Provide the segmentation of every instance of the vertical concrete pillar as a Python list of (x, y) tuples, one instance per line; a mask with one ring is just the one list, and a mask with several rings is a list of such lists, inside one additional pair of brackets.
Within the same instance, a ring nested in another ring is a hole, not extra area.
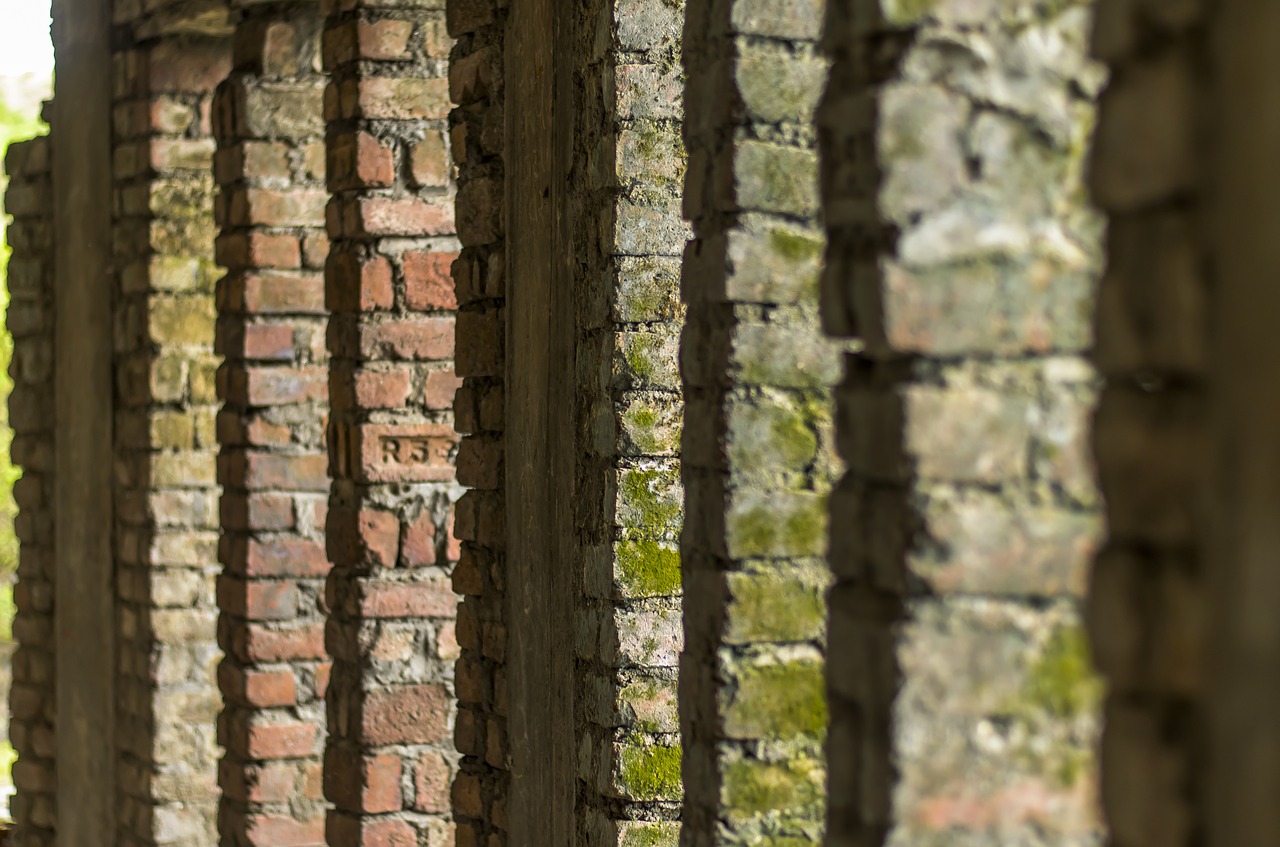
[(503, 181), (504, 177), (504, 45), (506, 10), (493, 0), (449, 0), (445, 9), (449, 34), (457, 40), (450, 59), (451, 97), (456, 106), (450, 117), (450, 150), (457, 169), (457, 219), (482, 225), (459, 227), (460, 255), (451, 268), (458, 306), (456, 368), (461, 381), (454, 408), (456, 430), (461, 434), (459, 456), (475, 456), (477, 461), (459, 464), (459, 481), (468, 487), (458, 502), (455, 534), (460, 543), (460, 559), (453, 573), (453, 589), (462, 596), (458, 610), (456, 684), (458, 706), (454, 742), (462, 757), (452, 790), (458, 847), (501, 847), (505, 844), (510, 766), (506, 728), (508, 706), (506, 669), (508, 636), (505, 501), (503, 456), (506, 329)]
[[(175, 843), (206, 846), (217, 842), (217, 716), (221, 703), (217, 684), (216, 601), (218, 518), (214, 285), (220, 274), (215, 259), (212, 99), (232, 63), (225, 8), (190, 16), (177, 9), (143, 10), (137, 3), (115, 6), (113, 148), (114, 387), (114, 545), (118, 672), (115, 705), (119, 795), (114, 804), (120, 845)], [(90, 835), (72, 842), (88, 843), (102, 838), (102, 823), (94, 822)]]
[(684, 206), (695, 233), (683, 259), (683, 293), (688, 310), (681, 351), (686, 407), (681, 461), (687, 508), (682, 545), (685, 647), (680, 667), (680, 702), (685, 796), (682, 845), (700, 847), (764, 838), (778, 844), (822, 839), (825, 773), (822, 751), (827, 722), (822, 592), (826, 583), (826, 502), (836, 471), (832, 438), (831, 386), (839, 376), (838, 348), (821, 337), (816, 284), (824, 237), (817, 225), (818, 187), (813, 116), (826, 71), (816, 43), (824, 12), (820, 0), (782, 4), (689, 0), (685, 33), (687, 173)]
[(1207, 564), (1211, 609), (1209, 615), (1209, 739), (1206, 844), (1260, 847), (1280, 840), (1280, 810), (1272, 800), (1280, 783), (1280, 682), (1274, 672), (1280, 657), (1280, 623), (1270, 602), (1280, 588), (1280, 535), (1275, 518), (1280, 501), (1280, 399), (1272, 387), (1280, 368), (1280, 343), (1273, 319), (1280, 310), (1280, 257), (1275, 236), (1280, 226), (1280, 167), (1272, 153), (1280, 138), (1280, 59), (1273, 47), (1280, 36), (1280, 7), (1254, 0), (1222, 0), (1213, 10), (1211, 108), (1202, 127), (1210, 127), (1210, 220), (1206, 235), (1211, 239), (1213, 296), (1210, 367), (1211, 429)]
[(576, 342), (573, 283), (575, 270), (572, 161), (577, 125), (574, 115), (575, 8), (550, 0), (533, 0), (510, 6), (504, 56), (505, 120), (506, 302), (505, 407), (510, 413), (503, 446), (506, 529), (506, 616), (509, 656), (506, 679), (509, 702), (506, 725), (510, 762), (509, 843), (537, 847), (573, 844), (576, 839), (576, 764), (578, 744), (570, 718), (575, 710), (576, 633), (574, 509), (575, 505), (574, 352)]
[(684, 503), (679, 467), (682, 402), (677, 350), (684, 312), (679, 296), (679, 258), (689, 234), (681, 218), (681, 176), (685, 159), (681, 135), (682, 99), (679, 53), (684, 6), (659, 0), (596, 0), (582, 9), (570, 41), (576, 76), (584, 81), (575, 96), (574, 171), (585, 175), (570, 199), (577, 270), (573, 283), (576, 390), (574, 526), (581, 583), (577, 588), (576, 736), (579, 740), (578, 843), (582, 845), (675, 845), (682, 798), (676, 668), (682, 643), (679, 539)]
[(1086, 57), (1091, 11), (1089, 3), (861, 3), (834, 1), (824, 40), (834, 63), (821, 112), (823, 209), (830, 242), (822, 288), (827, 329), (860, 340), (865, 349), (849, 357), (838, 395), (838, 443), (848, 470), (831, 502), (831, 560), (836, 582), (829, 599), (830, 837), (836, 844), (1010, 844), (1046, 839), (1059, 844), (1093, 844), (1102, 834), (1094, 807), (1099, 685), (1093, 675), (1080, 610), (1089, 560), (1097, 545), (1099, 502), (1089, 462), (1088, 429), (1096, 378), (1084, 356), (1092, 341), (1089, 319), (1101, 254), (1099, 219), (1085, 202), (1081, 170), (1104, 73)]
[(61, 615), (49, 637), (56, 639), (55, 698), (57, 767), (51, 791), (57, 798), (77, 798), (57, 805), (56, 843), (87, 843), (107, 833), (110, 838), (123, 818), (118, 812), (118, 703), (122, 690), (118, 674), (119, 643), (113, 595), (119, 582), (113, 563), (113, 514), (112, 467), (105, 459), (112, 455), (112, 380), (111, 269), (113, 265), (111, 157), (111, 4), (106, 0), (84, 3), (56, 2), (55, 53), (60, 71), (55, 81), (54, 124), (62, 127), (62, 142), (53, 152), (51, 230), (65, 234), (53, 240), (54, 357), (61, 364), (53, 373), (54, 450), (57, 473), (52, 481), (57, 533), (54, 537), (55, 603)]
[(1208, 40), (1200, 4), (1099, 4), (1093, 52), (1110, 66), (1111, 79), (1101, 102), (1090, 176), (1092, 199), (1108, 217), (1107, 268), (1097, 296), (1095, 362), (1105, 381), (1093, 435), (1109, 538), (1094, 566), (1089, 599), (1090, 629), (1097, 663), (1108, 685), (1101, 763), (1103, 809), (1114, 843), (1138, 846), (1197, 844), (1205, 817), (1206, 573), (1201, 498), (1209, 480), (1207, 423), (1210, 331), (1208, 156), (1199, 139), (1210, 119), (1204, 68)]
[(328, 697), (329, 735), (324, 767), (325, 797), (332, 802), (326, 837), (333, 847), (388, 844), (443, 845), (453, 842), (448, 793), (456, 763), (450, 738), (454, 722), (455, 597), (449, 581), (460, 552), (451, 540), (457, 447), (452, 418), (455, 298), (448, 270), (458, 254), (446, 125), (450, 105), (446, 63), (451, 45), (442, 11), (415, 0), (344, 0), (330, 4), (323, 45), (325, 66), (332, 76), (326, 94), (330, 254), (326, 268), (326, 297), (330, 309), (331, 491), (327, 536), (333, 567), (326, 590), (329, 616), (325, 638), (335, 663)]
[(4, 211), (12, 217), (4, 233), (12, 251), (7, 268), (8, 303), (5, 322), (13, 340), (12, 379), (8, 421), (14, 433), (10, 448), (13, 464), (22, 469), (22, 477), (14, 486), (14, 496), (19, 510), (14, 526), (20, 544), (13, 633), (18, 646), (12, 662), (13, 679), (9, 705), (9, 737), (19, 757), (13, 775), (17, 793), (11, 804), (11, 815), (18, 829), (13, 841), (21, 847), (51, 846), (56, 824), (56, 698), (55, 675), (57, 648), (54, 626), (55, 542), (53, 349), (54, 321), (52, 231), (51, 138), (45, 137), (10, 146), (6, 157)]
[(218, 828), (224, 845), (322, 845), (325, 837), (320, 768), (325, 736), (325, 693), (331, 669), (324, 650), (323, 586), (329, 568), (323, 539), (329, 481), (323, 439), (328, 408), (323, 267), (327, 252), (323, 90), (320, 44), (323, 19), (317, 3), (250, 4), (236, 25), (232, 74), (219, 89), (213, 112), (217, 151), (219, 259), (228, 269), (218, 288), (218, 350), (225, 358), (218, 383), (223, 406), (218, 423), (222, 521), (219, 641), (225, 655), (218, 672), (223, 704), (219, 731), (225, 751), (219, 772), (222, 801)]

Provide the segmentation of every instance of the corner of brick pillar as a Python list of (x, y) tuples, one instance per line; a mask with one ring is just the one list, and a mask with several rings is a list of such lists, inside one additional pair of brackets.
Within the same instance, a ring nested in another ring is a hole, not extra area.
[(218, 351), (224, 358), (218, 382), (222, 408), (218, 421), (222, 572), (218, 585), (220, 643), (225, 655), (217, 673), (223, 701), (219, 732), (225, 751), (218, 772), (222, 798), (218, 824), (223, 842), (250, 845), (323, 845), (325, 813), (321, 787), (321, 764), (326, 735), (325, 695), (331, 668), (324, 647), (324, 581), (329, 569), (324, 537), (329, 485), (323, 430), (329, 413), (323, 266), (327, 255), (323, 94), (326, 81), (319, 68), (323, 19), (317, 4), (255, 3), (243, 11), (234, 36), (234, 67), (214, 100), (213, 124), (218, 144), (215, 169), (218, 185), (218, 260), (228, 271), (218, 284)]
[[(818, 1), (768, 5), (742, 0), (727, 4), (696, 0), (688, 5), (684, 47), (689, 168), (683, 206), (695, 232), (683, 259), (683, 293), (688, 309), (681, 350), (686, 404), (681, 462), (688, 507), (681, 550), (684, 573), (685, 648), (680, 667), (680, 710), (684, 748), (683, 846), (702, 847), (759, 836), (817, 842), (824, 837), (826, 703), (824, 674), (827, 658), (822, 596), (826, 585), (827, 497), (838, 471), (832, 436), (832, 387), (839, 377), (840, 347), (821, 335), (815, 286), (825, 242), (818, 220), (818, 173), (812, 117), (826, 69), (816, 43), (825, 7)], [(741, 92), (736, 106), (729, 91)]]
[(56, 826), (55, 772), (54, 587), (54, 400), (53, 396), (54, 328), (52, 230), (51, 135), (10, 145), (3, 168), (8, 180), (3, 206), (13, 220), (4, 228), (11, 253), (7, 267), (8, 302), (5, 325), (13, 338), (12, 389), (8, 399), (8, 422), (13, 431), (10, 459), (23, 475), (14, 485), (14, 499), (19, 511), (13, 525), (19, 544), (13, 635), (17, 646), (12, 658), (12, 685), (9, 698), (9, 738), (20, 759), (12, 771), (16, 792), (9, 811), (17, 829), (12, 839), (20, 847), (50, 847)]
[(450, 581), (461, 552), (453, 539), (458, 441), (453, 421), (456, 296), (449, 271), (459, 252), (454, 220), (454, 173), (449, 157), (449, 38), (444, 13), (423, 2), (329, 2), (323, 54), (330, 81), (326, 93), (329, 256), (325, 271), (327, 304), (330, 311), (330, 467), (333, 478), (326, 534), (333, 567), (325, 592), (329, 613), (325, 639), (335, 662), (328, 696), (329, 732), (324, 771), (324, 795), (332, 804), (325, 831), (331, 847), (390, 844), (445, 845), (454, 841), (449, 789), (458, 766), (452, 738), (455, 719), (456, 599)]
[(503, 457), (506, 344), (503, 179), (504, 157), (503, 70), (506, 9), (496, 0), (448, 0), (445, 11), (448, 34), (456, 40), (450, 58), (450, 95), (455, 106), (449, 117), (449, 147), (457, 172), (456, 220), (475, 224), (458, 226), (461, 253), (450, 268), (457, 303), (456, 372), (459, 384), (453, 409), (455, 430), (459, 433), (458, 480), (467, 488), (457, 503), (455, 530), (460, 556), (451, 585), (459, 596), (455, 685), (458, 712), (452, 740), (461, 758), (450, 788), (457, 847), (503, 847), (508, 826), (506, 804), (510, 776), (507, 743), (506, 649), (507, 645), (506, 540)]
[(1209, 667), (1209, 557), (1228, 553), (1229, 545), (1206, 549), (1204, 492), (1213, 485), (1210, 422), (1211, 317), (1219, 291), (1210, 279), (1211, 207), (1204, 183), (1209, 177), (1201, 142), (1210, 110), (1204, 60), (1211, 41), (1198, 3), (1144, 20), (1137, 9), (1099, 1), (1092, 51), (1109, 69), (1110, 81), (1102, 97), (1089, 172), (1091, 200), (1108, 216), (1106, 268), (1097, 292), (1093, 361), (1103, 381), (1092, 437), (1109, 536), (1093, 565), (1087, 612), (1094, 654), (1107, 686), (1101, 752), (1102, 808), (1113, 842), (1142, 846), (1199, 844), (1208, 821)]

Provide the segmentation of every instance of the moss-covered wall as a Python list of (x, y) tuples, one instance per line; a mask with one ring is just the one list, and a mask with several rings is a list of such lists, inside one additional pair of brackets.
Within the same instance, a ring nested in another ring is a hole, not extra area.
[(1091, 309), (1102, 257), (1100, 219), (1085, 199), (1083, 171), (1104, 71), (1088, 58), (1091, 3), (1041, 0), (836, 3), (825, 41), (834, 63), (819, 121), (822, 140), (824, 209), (830, 242), (822, 288), (827, 329), (860, 339), (864, 349), (849, 359), (839, 394), (839, 444), (850, 469), (833, 499), (831, 563), (837, 583), (830, 597), (831, 823), (833, 838), (872, 832), (893, 845), (1099, 844), (1104, 836), (1096, 807), (1100, 685), (1093, 673), (1079, 608), (1101, 524), (1087, 436), (1097, 379), (1085, 356), (1092, 342)]
[(823, 338), (818, 321), (817, 281), (824, 240), (818, 225), (817, 169), (813, 113), (827, 69), (815, 44), (824, 12), (823, 3), (690, 0), (683, 47), (689, 167), (685, 182), (685, 213), (693, 221), (694, 237), (686, 250), (682, 272), (688, 319), (680, 345), (686, 402), (682, 458), (687, 510), (682, 544), (686, 649), (681, 662), (680, 708), (686, 788), (682, 843), (688, 847), (727, 843), (798, 844), (820, 841), (824, 831), (826, 702), (824, 674), (827, 496), (836, 475), (830, 390), (839, 373), (839, 348)]

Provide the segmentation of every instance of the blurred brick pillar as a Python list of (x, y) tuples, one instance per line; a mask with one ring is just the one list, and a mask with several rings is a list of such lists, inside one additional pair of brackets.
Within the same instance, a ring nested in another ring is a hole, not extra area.
[(219, 732), (225, 751), (218, 773), (223, 795), (219, 821), (223, 844), (290, 847), (325, 843), (320, 771), (325, 735), (324, 695), (331, 669), (323, 648), (323, 580), (329, 569), (323, 534), (329, 484), (323, 440), (328, 395), (323, 266), (329, 248), (325, 231), (323, 77), (320, 72), (322, 17), (317, 3), (248, 4), (236, 26), (232, 74), (219, 90), (214, 112), (217, 154), (219, 257), (228, 270), (218, 288), (218, 351), (225, 357), (218, 383), (223, 406), (218, 423), (222, 523), (219, 640), (225, 655), (218, 673), (224, 702)]

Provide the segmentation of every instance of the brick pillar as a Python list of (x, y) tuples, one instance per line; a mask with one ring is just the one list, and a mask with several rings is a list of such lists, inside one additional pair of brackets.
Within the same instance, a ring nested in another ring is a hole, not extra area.
[(53, 843), (55, 823), (55, 687), (53, 470), (54, 466), (53, 329), (54, 325), (51, 234), (50, 138), (44, 137), (10, 146), (4, 168), (9, 181), (4, 198), (4, 211), (14, 218), (6, 228), (6, 240), (12, 252), (6, 273), (10, 301), (6, 311), (6, 327), (13, 337), (12, 392), (9, 397), (9, 423), (14, 433), (11, 449), (12, 462), (22, 470), (22, 478), (15, 484), (14, 495), (19, 511), (14, 526), (20, 545), (18, 580), (13, 593), (17, 610), (13, 628), (17, 649), (12, 661), (9, 736), (20, 759), (12, 772), (17, 792), (10, 809), (18, 830), (13, 843), (19, 847), (47, 847)]
[(1088, 4), (1005, 3), (996, 9), (957, 0), (915, 5), (839, 1), (828, 21), (827, 46), (834, 62), (821, 116), (824, 210), (830, 245), (822, 289), (827, 328), (862, 340), (866, 349), (849, 358), (838, 396), (838, 442), (849, 470), (832, 499), (829, 698), (830, 836), (836, 843), (1095, 843), (1103, 836), (1094, 807), (1099, 685), (1093, 675), (1079, 607), (1100, 527), (1087, 440), (1096, 379), (1084, 356), (1092, 342), (1089, 317), (1100, 260), (1099, 219), (1085, 203), (1081, 174), (1103, 73), (1084, 54), (1092, 17)]
[(460, 559), (453, 575), (453, 589), (462, 596), (458, 610), (456, 682), (458, 709), (453, 742), (462, 757), (454, 783), (452, 810), (458, 824), (456, 840), (459, 847), (502, 847), (507, 834), (506, 805), (509, 774), (505, 659), (507, 643), (505, 490), (501, 451), (504, 427), (505, 273), (504, 216), (500, 212), (503, 176), (503, 63), (505, 12), (492, 0), (449, 0), (446, 13), (449, 34), (457, 39), (451, 58), (451, 97), (457, 105), (450, 117), (450, 149), (457, 168), (457, 218), (490, 223), (479, 227), (460, 227), (461, 254), (452, 269), (458, 305), (456, 371), (461, 380), (454, 409), (456, 430), (462, 434), (459, 452), (481, 460), (470, 464), (460, 463), (459, 480), (468, 487), (457, 504), (456, 536), (460, 542)]
[(224, 20), (207, 14), (186, 21), (161, 12), (149, 18), (134, 3), (116, 6), (114, 230), (117, 270), (115, 299), (115, 525), (119, 679), (117, 707), (119, 844), (216, 844), (217, 770), (216, 717), (218, 710), (215, 580), (217, 576), (218, 514), (214, 332), (215, 238), (211, 105), (215, 87), (226, 75), (231, 61)]
[(826, 580), (826, 502), (836, 471), (831, 434), (831, 386), (839, 376), (837, 348), (823, 339), (818, 325), (816, 281), (824, 240), (817, 225), (817, 166), (812, 119), (826, 70), (815, 45), (824, 10), (817, 0), (784, 4), (737, 0), (730, 4), (690, 1), (684, 48), (689, 165), (684, 204), (696, 235), (685, 253), (682, 290), (689, 309), (681, 350), (686, 404), (682, 459), (687, 511), (682, 545), (686, 647), (680, 667), (680, 711), (684, 753), (683, 844), (693, 847), (740, 842), (760, 833), (774, 839), (821, 840), (825, 775), (822, 748), (826, 727), (822, 593)]
[(676, 844), (682, 794), (676, 670), (682, 642), (679, 537), (684, 508), (679, 461), (683, 408), (677, 352), (684, 311), (679, 298), (679, 260), (689, 233), (681, 219), (682, 99), (679, 51), (684, 8), (661, 0), (593, 0), (573, 41), (572, 60), (585, 83), (576, 106), (573, 161), (586, 177), (574, 194), (576, 259), (581, 268), (576, 281), (577, 462), (574, 522), (582, 582), (577, 589), (579, 625), (586, 634), (578, 645), (575, 734), (580, 741), (578, 831), (581, 845)]
[(219, 284), (219, 351), (225, 358), (218, 386), (225, 405), (218, 422), (222, 521), (219, 642), (226, 655), (218, 672), (224, 702), (219, 734), (226, 751), (218, 773), (223, 794), (219, 827), (224, 845), (322, 845), (325, 837), (320, 768), (325, 735), (325, 694), (330, 666), (324, 651), (323, 584), (329, 568), (323, 539), (329, 484), (323, 438), (328, 395), (323, 268), (328, 249), (325, 223), (323, 77), (319, 72), (322, 18), (318, 5), (291, 2), (248, 5), (236, 27), (233, 72), (219, 90), (215, 105), (220, 259), (229, 272)]
[(456, 763), (450, 738), (454, 722), (455, 597), (449, 584), (459, 553), (451, 538), (457, 444), (452, 418), (455, 296), (448, 272), (459, 251), (454, 234), (453, 187), (446, 132), (449, 96), (446, 63), (450, 45), (443, 14), (420, 2), (346, 0), (330, 4), (323, 56), (331, 78), (326, 94), (330, 255), (326, 268), (327, 303), (330, 309), (331, 495), (327, 534), (333, 569), (326, 588), (330, 614), (325, 637), (335, 664), (328, 698), (329, 736), (324, 769), (325, 796), (334, 804), (326, 829), (332, 847), (384, 844), (445, 845), (454, 839), (448, 793)]
[(1207, 384), (1210, 296), (1201, 146), (1197, 140), (1206, 110), (1199, 78), (1208, 41), (1197, 6), (1136, 7), (1100, 2), (1094, 53), (1111, 67), (1111, 81), (1102, 100), (1091, 170), (1092, 198), (1108, 216), (1108, 267), (1098, 292), (1095, 362), (1105, 381), (1093, 435), (1110, 539), (1095, 563), (1089, 601), (1090, 627), (1099, 668), (1107, 680), (1106, 726), (1101, 749), (1103, 808), (1115, 843), (1143, 847), (1200, 843), (1204, 816), (1205, 704), (1205, 570), (1202, 563), (1201, 493), (1207, 482)]

